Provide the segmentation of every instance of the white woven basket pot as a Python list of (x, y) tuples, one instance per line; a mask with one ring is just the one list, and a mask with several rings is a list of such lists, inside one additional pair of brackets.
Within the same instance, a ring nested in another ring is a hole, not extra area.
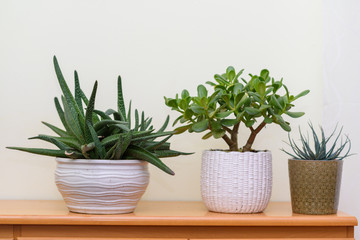
[(243, 153), (239, 152), (211, 151), (204, 151), (202, 157), (201, 184), (201, 190), (202, 198), (206, 206), (210, 211), (226, 213), (253, 213), (262, 212), (266, 207), (270, 199), (272, 188), (272, 159), (271, 152), (247, 152)]
[(74, 212), (92, 214), (116, 214), (133, 212), (138, 202), (144, 193), (149, 182), (148, 162), (137, 160), (86, 160), (84, 159), (74, 160), (63, 158), (56, 158), (57, 164), (55, 175), (55, 181), (58, 188), (64, 199), (66, 204), (70, 211)]

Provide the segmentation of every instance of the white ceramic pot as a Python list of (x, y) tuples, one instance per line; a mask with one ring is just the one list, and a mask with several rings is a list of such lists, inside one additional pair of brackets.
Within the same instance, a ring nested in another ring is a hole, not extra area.
[(206, 206), (210, 211), (228, 213), (253, 213), (262, 212), (268, 204), (270, 199), (272, 188), (272, 159), (271, 152), (267, 151), (263, 152), (247, 152), (243, 153), (239, 152), (213, 151), (204, 151), (202, 157), (201, 184), (201, 190), (202, 198)]
[(133, 212), (138, 202), (144, 193), (149, 182), (148, 162), (137, 160), (91, 160), (81, 159), (75, 160), (64, 158), (56, 158), (57, 164), (55, 175), (55, 181), (58, 188), (64, 199), (66, 204), (70, 211), (79, 213), (98, 214), (116, 214)]

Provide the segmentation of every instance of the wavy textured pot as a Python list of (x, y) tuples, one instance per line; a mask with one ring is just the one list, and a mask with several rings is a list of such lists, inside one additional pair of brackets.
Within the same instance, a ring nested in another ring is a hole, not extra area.
[(55, 175), (55, 181), (58, 188), (64, 199), (66, 204), (70, 211), (79, 213), (98, 214), (116, 214), (133, 212), (138, 202), (145, 191), (149, 181), (148, 162), (137, 160), (86, 160), (84, 159), (74, 160), (63, 158), (56, 158), (57, 164)]
[(289, 159), (288, 161), (291, 197), (292, 208), (294, 213), (307, 214), (335, 214), (338, 208), (340, 187), (341, 183), (342, 167), (343, 161), (335, 160), (326, 161), (318, 160), (299, 160)]
[(271, 152), (247, 152), (243, 153), (239, 152), (213, 151), (204, 151), (202, 157), (201, 184), (201, 190), (202, 198), (206, 206), (210, 211), (228, 213), (253, 213), (262, 212), (268, 204), (270, 199), (272, 187), (272, 161)]

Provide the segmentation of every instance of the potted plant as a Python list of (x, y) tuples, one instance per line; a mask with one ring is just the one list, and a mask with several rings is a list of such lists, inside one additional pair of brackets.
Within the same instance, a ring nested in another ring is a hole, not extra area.
[[(127, 113), (124, 102), (120, 75), (118, 79), (118, 89), (117, 110), (110, 109), (104, 112), (95, 109), (95, 98), (98, 85), (96, 81), (89, 100), (80, 87), (77, 73), (75, 70), (75, 95), (71, 93), (58, 64), (56, 57), (54, 57), (54, 65), (57, 77), (63, 94), (61, 97), (62, 107), (58, 98), (54, 99), (56, 108), (64, 129), (59, 128), (46, 122), (42, 122), (59, 136), (39, 135), (29, 139), (39, 139), (54, 144), (58, 149), (47, 149), (16, 147), (8, 147), (8, 148), (32, 153), (56, 157), (57, 165), (55, 176), (56, 184), (70, 211), (82, 213), (101, 214), (112, 214), (133, 212), (137, 203), (145, 191), (149, 181), (148, 163), (152, 164), (168, 174), (174, 175), (173, 171), (158, 158), (177, 156), (185, 153), (171, 150), (170, 145), (167, 141), (173, 135), (173, 131), (165, 131), (169, 121), (169, 116), (157, 132), (151, 124), (152, 119), (145, 117), (144, 112), (140, 113), (135, 109), (134, 127), (131, 122), (131, 101)], [(161, 140), (156, 141), (157, 137), (165, 137)]]
[[(193, 132), (207, 132), (202, 138), (206, 139), (213, 137), (217, 139), (222, 138), (230, 148), (226, 150), (207, 150), (203, 152), (202, 159), (201, 182), (201, 192), (203, 200), (208, 209), (215, 212), (238, 213), (253, 213), (263, 211), (269, 202), (272, 184), (272, 167), (270, 151), (259, 151), (252, 149), (255, 138), (266, 125), (273, 123), (280, 125), (286, 132), (291, 130), (289, 123), (282, 118), (284, 114), (294, 118), (303, 116), (304, 112), (293, 112), (289, 111), (293, 106), (295, 100), (307, 94), (310, 90), (306, 90), (295, 96), (291, 95), (282, 80), (276, 81), (269, 76), (269, 71), (265, 69), (261, 71), (259, 76), (250, 74), (250, 80), (240, 79), (243, 70), (237, 73), (231, 66), (226, 69), (226, 73), (214, 76), (216, 82), (205, 82), (213, 87), (213, 92), (209, 92), (204, 85), (197, 86), (197, 96), (190, 96), (189, 91), (183, 90), (180, 96), (176, 94), (176, 98), (165, 98), (166, 105), (181, 114), (175, 121), (174, 125), (179, 122), (183, 124), (174, 131), (179, 134), (186, 131)], [(238, 133), (241, 122), (249, 129), (250, 133), (245, 145), (239, 148), (238, 139)], [(282, 88), (284, 95), (279, 95)]]
[[(325, 138), (324, 128), (320, 127), (321, 132), (320, 136), (316, 133), (313, 124), (309, 123), (310, 130), (312, 137), (308, 135), (303, 135), (299, 127), (301, 144), (297, 145), (295, 141), (289, 137), (289, 144), (294, 153), (290, 153), (282, 149), (282, 150), (293, 158), (288, 160), (289, 173), (291, 196), (292, 209), (294, 213), (307, 214), (334, 214), (337, 212), (341, 182), (343, 159), (351, 155), (349, 152), (351, 148), (351, 142), (347, 135), (345, 141), (341, 141), (340, 145), (336, 145), (341, 137), (342, 128), (336, 136), (336, 127), (330, 136)], [(339, 155), (347, 148), (345, 154), (341, 156)], [(312, 144), (310, 141), (311, 137), (313, 139)]]

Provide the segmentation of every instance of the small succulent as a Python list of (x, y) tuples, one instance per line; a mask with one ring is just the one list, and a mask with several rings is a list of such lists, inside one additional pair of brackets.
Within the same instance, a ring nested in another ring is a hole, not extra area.
[[(174, 175), (174, 172), (158, 158), (170, 157), (187, 154), (182, 152), (171, 150), (168, 140), (173, 135), (173, 131), (165, 131), (169, 121), (169, 117), (167, 117), (162, 127), (156, 132), (151, 124), (152, 118), (146, 118), (143, 111), (140, 118), (138, 110), (135, 110), (135, 126), (131, 127), (131, 101), (127, 113), (126, 110), (123, 95), (121, 77), (118, 77), (118, 88), (117, 111), (110, 109), (104, 112), (95, 109), (95, 100), (98, 83), (95, 82), (90, 98), (88, 99), (80, 87), (77, 71), (75, 71), (75, 95), (71, 93), (61, 71), (56, 57), (54, 56), (54, 65), (56, 74), (63, 94), (61, 97), (62, 107), (58, 98), (54, 99), (56, 108), (61, 121), (64, 127), (64, 130), (46, 122), (42, 122), (59, 136), (39, 135), (29, 139), (39, 139), (54, 144), (59, 150), (52, 149), (13, 147), (8, 148), (36, 154), (68, 158), (77, 159), (109, 159), (113, 160), (128, 159), (135, 159), (147, 161), (169, 174)], [(164, 137), (161, 140), (155, 141), (158, 137)]]
[[(294, 140), (290, 138), (290, 134), (288, 135), (289, 141), (288, 145), (292, 148), (293, 152), (294, 153), (290, 153), (282, 148), (281, 150), (289, 155), (294, 159), (303, 160), (341, 160), (351, 155), (349, 154), (351, 147), (351, 142), (348, 136), (345, 136), (345, 141), (341, 140), (339, 147), (337, 144), (341, 136), (342, 131), (342, 127), (336, 136), (337, 125), (329, 137), (325, 137), (324, 129), (320, 126), (321, 136), (316, 133), (314, 128), (311, 122), (307, 125), (309, 125), (311, 131), (313, 142), (313, 148), (311, 145), (311, 138), (308, 133), (306, 136), (301, 132), (300, 126), (299, 131), (300, 136), (301, 144), (300, 146), (296, 144)], [(340, 155), (347, 147), (347, 149), (344, 155), (340, 156)], [(333, 142), (328, 142), (334, 138)]]
[[(282, 115), (286, 114), (290, 117), (295, 118), (301, 117), (305, 113), (301, 112), (291, 112), (290, 109), (294, 106), (293, 102), (297, 99), (308, 94), (310, 90), (306, 90), (295, 96), (289, 94), (287, 87), (283, 84), (283, 80), (277, 81), (269, 76), (269, 70), (263, 69), (258, 76), (249, 74), (250, 78), (248, 81), (243, 78), (239, 79), (244, 70), (237, 72), (231, 66), (226, 69), (226, 73), (214, 76), (215, 82), (205, 82), (212, 87), (214, 91), (209, 93), (204, 85), (197, 86), (197, 96), (190, 96), (189, 90), (183, 90), (180, 96), (178, 95), (174, 98), (165, 98), (165, 104), (172, 109), (182, 114), (175, 120), (174, 125), (178, 122), (186, 124), (176, 129), (176, 133), (181, 133), (186, 131), (193, 132), (208, 132), (203, 136), (203, 140), (211, 137), (218, 138), (223, 138), (228, 145), (230, 151), (243, 151), (241, 152), (253, 151), (252, 146), (257, 135), (267, 124), (274, 123), (279, 125), (286, 131), (290, 131), (290, 123), (284, 120)], [(250, 135), (245, 145), (240, 150), (238, 143), (238, 135), (239, 127), (242, 122), (250, 131)], [(285, 94), (280, 95), (280, 89), (284, 89)]]

